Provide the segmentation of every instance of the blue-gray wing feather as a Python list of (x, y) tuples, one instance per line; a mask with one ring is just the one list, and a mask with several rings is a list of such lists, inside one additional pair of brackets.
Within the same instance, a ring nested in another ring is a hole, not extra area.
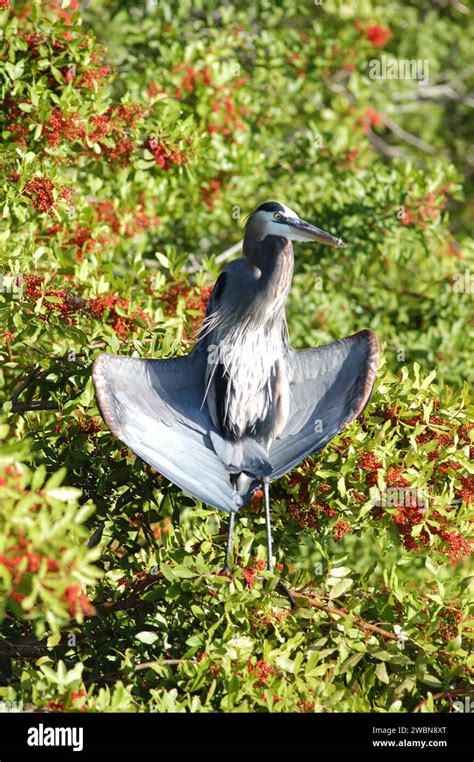
[(290, 391), (290, 403), (288, 419), (278, 439), (274, 441), (269, 451), (270, 459), (274, 467), (271, 478), (276, 479), (294, 468), (306, 457), (320, 450), (351, 421), (361, 413), (368, 402), (372, 391), (380, 353), (378, 341), (374, 333), (365, 329), (353, 335), (327, 345), (313, 349), (295, 351), (290, 348), (285, 358)]
[(113, 433), (140, 457), (193, 497), (225, 511), (236, 511), (242, 503), (242, 499), (232, 484), (229, 471), (216, 454), (210, 436), (212, 431), (217, 437), (206, 406), (202, 404), (204, 393), (204, 368), (206, 353), (198, 347), (188, 355), (168, 360), (138, 359), (103, 354), (96, 358), (93, 369), (93, 378), (100, 410), (105, 421)]

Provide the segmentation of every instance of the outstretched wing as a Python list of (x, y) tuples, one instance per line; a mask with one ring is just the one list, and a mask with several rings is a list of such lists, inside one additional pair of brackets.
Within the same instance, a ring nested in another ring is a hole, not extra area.
[(100, 411), (107, 425), (115, 435), (145, 461), (190, 495), (222, 510), (234, 512), (242, 505), (242, 498), (232, 484), (229, 471), (216, 454), (210, 435), (219, 436), (212, 425), (206, 404), (203, 407), (206, 352), (198, 345), (190, 354), (178, 358), (161, 360), (139, 359), (103, 354), (96, 358), (93, 368), (93, 380)]
[(276, 479), (294, 468), (306, 457), (319, 450), (364, 410), (369, 400), (373, 387), (380, 354), (379, 344), (374, 332), (364, 330), (345, 338), (315, 349), (295, 351), (289, 348), (286, 358), (287, 370), (290, 389), (290, 408), (288, 420), (278, 439), (273, 442), (269, 454), (274, 469), (270, 478)]

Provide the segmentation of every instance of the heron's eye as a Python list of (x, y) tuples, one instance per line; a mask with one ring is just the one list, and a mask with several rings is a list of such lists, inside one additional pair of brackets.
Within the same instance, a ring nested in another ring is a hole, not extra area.
[(279, 212), (276, 212), (274, 215), (274, 219), (276, 220), (280, 220), (282, 216)]

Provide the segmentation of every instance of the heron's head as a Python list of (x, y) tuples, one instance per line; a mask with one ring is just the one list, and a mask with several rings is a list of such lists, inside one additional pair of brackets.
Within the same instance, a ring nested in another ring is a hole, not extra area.
[(341, 238), (337, 238), (300, 218), (295, 212), (286, 205), (276, 202), (267, 202), (260, 205), (248, 218), (245, 231), (245, 239), (254, 244), (264, 239), (268, 236), (277, 236), (294, 241), (316, 242), (337, 248), (346, 247)]

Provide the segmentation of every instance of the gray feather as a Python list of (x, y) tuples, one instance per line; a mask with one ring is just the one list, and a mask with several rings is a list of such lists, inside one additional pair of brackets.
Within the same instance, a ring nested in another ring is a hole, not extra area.
[(306, 457), (320, 450), (351, 421), (361, 413), (370, 398), (379, 357), (379, 346), (375, 335), (370, 331), (364, 330), (346, 338), (315, 349), (296, 351), (289, 349), (286, 357), (287, 371), (290, 387), (290, 406), (288, 419), (282, 431), (270, 448), (270, 458), (274, 466), (271, 479), (278, 478), (296, 466)]
[[(201, 407), (204, 390), (204, 378), (205, 354), (197, 348), (189, 355), (169, 360), (142, 360), (109, 355), (99, 355), (93, 366), (93, 378), (100, 410), (111, 431), (140, 457), (193, 497), (226, 511), (237, 511), (243, 500), (232, 483), (229, 470), (216, 454), (210, 436), (218, 437), (206, 407)], [(252, 467), (245, 463), (247, 470)]]

